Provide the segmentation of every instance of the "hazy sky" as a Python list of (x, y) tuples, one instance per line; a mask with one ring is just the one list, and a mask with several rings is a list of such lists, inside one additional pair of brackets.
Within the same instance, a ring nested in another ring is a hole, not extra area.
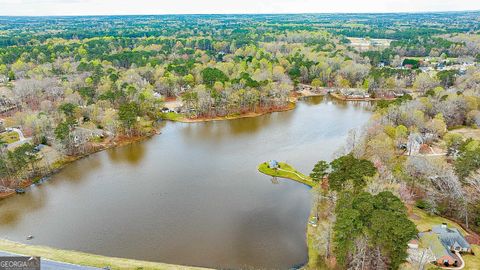
[(336, 12), (420, 12), (427, 11), (480, 10), (480, 0), (235, 0), (231, 1), (227, 0), (0, 0), (0, 15), (97, 15), (120, 14), (160, 14), (239, 13), (313, 13)]

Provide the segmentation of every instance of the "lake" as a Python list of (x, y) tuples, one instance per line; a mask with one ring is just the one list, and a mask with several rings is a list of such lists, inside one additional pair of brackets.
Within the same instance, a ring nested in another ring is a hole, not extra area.
[[(278, 184), (272, 183), (271, 178), (258, 172), (259, 163), (273, 159), (287, 162), (307, 175), (319, 159), (331, 160), (335, 152), (344, 144), (349, 130), (363, 126), (371, 116), (370, 104), (360, 102), (340, 102), (320, 97), (313, 97), (297, 103), (295, 110), (236, 120), (198, 123), (163, 122), (162, 134), (145, 141), (97, 153), (69, 165), (41, 185), (32, 188), (25, 194), (0, 201), (0, 237), (15, 241), (81, 251), (104, 255), (178, 264), (222, 268), (256, 268), (287, 269), (295, 265), (302, 265), (308, 260), (305, 234), (311, 202), (310, 188), (290, 180), (279, 180)], [(34, 239), (26, 242), (26, 235), (34, 235)]]

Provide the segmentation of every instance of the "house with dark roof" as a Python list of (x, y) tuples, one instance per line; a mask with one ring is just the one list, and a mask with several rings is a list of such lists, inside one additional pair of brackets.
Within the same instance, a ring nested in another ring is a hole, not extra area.
[(423, 246), (428, 247), (430, 250), (434, 260), (435, 261), (431, 262), (437, 265), (452, 266), (458, 266), (459, 259), (449, 249), (445, 248), (438, 237), (438, 235), (430, 231), (428, 232), (420, 233), (420, 239)]
[(447, 266), (460, 266), (462, 260), (461, 259), (459, 253), (471, 253), (472, 251), (471, 247), (459, 230), (455, 228), (449, 228), (446, 224), (442, 224), (433, 227), (430, 231), (419, 233), (419, 236), (422, 246), (429, 248), (434, 256), (436, 265)]
[(470, 245), (463, 236), (457, 228), (448, 228), (446, 224), (438, 225), (432, 228), (432, 232), (436, 233), (439, 237), (439, 238), (443, 245), (451, 250), (466, 253), (471, 253), (472, 250)]

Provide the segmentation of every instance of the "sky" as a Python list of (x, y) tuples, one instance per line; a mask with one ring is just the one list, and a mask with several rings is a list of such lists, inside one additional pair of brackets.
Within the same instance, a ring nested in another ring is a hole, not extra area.
[(0, 0), (0, 15), (9, 16), (19, 16), (76, 15), (117, 15), (140, 14), (226, 14), (233, 13), (237, 14), (252, 13), (316, 13), (357, 12), (361, 13), (368, 12), (413, 12), (446, 11), (480, 10), (480, 0), (327, 0), (205, 0)]

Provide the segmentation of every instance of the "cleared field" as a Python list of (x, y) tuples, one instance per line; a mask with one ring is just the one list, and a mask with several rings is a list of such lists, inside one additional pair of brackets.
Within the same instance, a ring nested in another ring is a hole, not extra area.
[(373, 39), (365, 38), (347, 37), (347, 39), (351, 41), (350, 45), (355, 48), (359, 50), (365, 50), (378, 48), (381, 49), (389, 47), (392, 40), (388, 39)]

